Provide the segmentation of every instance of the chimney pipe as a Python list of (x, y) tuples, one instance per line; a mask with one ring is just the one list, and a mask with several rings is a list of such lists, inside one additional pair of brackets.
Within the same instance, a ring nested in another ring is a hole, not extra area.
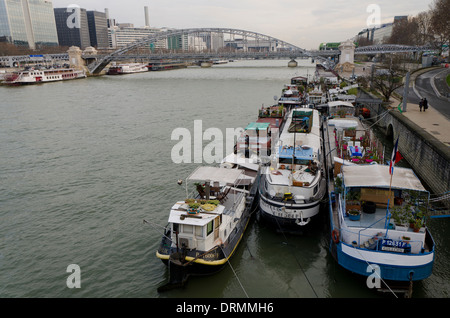
[(144, 7), (145, 15), (145, 26), (148, 27), (150, 26), (149, 21), (149, 16), (148, 7), (146, 6)]

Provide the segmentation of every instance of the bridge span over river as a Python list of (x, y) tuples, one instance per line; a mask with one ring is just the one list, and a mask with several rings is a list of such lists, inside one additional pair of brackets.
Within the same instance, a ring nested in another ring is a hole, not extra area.
[[(215, 59), (241, 59), (256, 58), (260, 59), (299, 58), (310, 58), (319, 60), (332, 68), (342, 52), (338, 50), (307, 50), (277, 38), (251, 31), (227, 28), (191, 28), (159, 32), (136, 41), (111, 53), (104, 55), (93, 55), (84, 53), (81, 57), (85, 60), (88, 69), (91, 74), (99, 74), (110, 62), (125, 60), (188, 60), (203, 61)], [(201, 52), (160, 50), (153, 49), (159, 41), (188, 36), (194, 36), (206, 38), (217, 35), (231, 39), (239, 39), (243, 47), (238, 50)], [(398, 45), (374, 45), (356, 48), (354, 54), (371, 54), (407, 52), (418, 52), (430, 50), (433, 48), (416, 46)], [(0, 56), (0, 62), (12, 64), (16, 62), (24, 62), (33, 60), (34, 56)], [(69, 60), (69, 53), (62, 54), (50, 54), (39, 56), (45, 60)]]

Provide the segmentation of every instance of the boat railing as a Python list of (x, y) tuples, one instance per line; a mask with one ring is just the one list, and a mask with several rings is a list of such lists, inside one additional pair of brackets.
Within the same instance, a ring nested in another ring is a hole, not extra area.
[[(368, 228), (361, 229), (357, 231), (353, 231), (350, 229), (341, 227), (341, 235), (344, 243), (352, 246), (358, 248), (380, 252), (391, 252), (398, 253), (419, 254), (424, 252), (425, 243), (421, 240), (416, 240), (406, 236), (408, 234), (402, 235), (400, 231), (392, 232), (380, 229)], [(368, 233), (362, 233), (363, 230), (373, 229)]]

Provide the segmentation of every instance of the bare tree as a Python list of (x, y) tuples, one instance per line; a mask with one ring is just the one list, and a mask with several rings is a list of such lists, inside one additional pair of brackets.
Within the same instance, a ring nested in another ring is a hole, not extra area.
[(402, 65), (401, 58), (391, 55), (391, 58), (386, 60), (380, 67), (377, 73), (372, 78), (372, 83), (373, 87), (381, 93), (385, 102), (389, 101), (390, 97), (394, 91), (403, 85), (402, 81), (405, 74), (405, 72), (401, 66)]
[(442, 45), (450, 42), (450, 0), (435, 0), (430, 6), (431, 21), (431, 25), (432, 31), (436, 39), (435, 43), (438, 49), (442, 51)]
[(419, 32), (419, 27), (418, 23), (416, 19), (412, 17), (400, 20), (394, 23), (391, 36), (387, 42), (391, 44), (396, 44), (413, 45), (417, 43), (417, 36)]
[(418, 41), (420, 41), (416, 44), (423, 45), (429, 44), (434, 41), (433, 40), (434, 38), (432, 34), (431, 27), (431, 13), (428, 11), (423, 11), (417, 15), (415, 19), (416, 19), (418, 26)]

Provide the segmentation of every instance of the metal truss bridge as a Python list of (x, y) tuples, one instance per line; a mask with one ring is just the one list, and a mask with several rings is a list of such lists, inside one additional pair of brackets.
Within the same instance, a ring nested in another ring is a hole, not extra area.
[[(253, 58), (257, 59), (302, 58), (311, 58), (319, 60), (329, 67), (333, 67), (334, 63), (330, 58), (340, 56), (340, 50), (323, 50), (309, 51), (279, 39), (259, 33), (244, 30), (225, 28), (192, 28), (160, 32), (136, 41), (107, 55), (82, 55), (88, 63), (88, 68), (91, 74), (99, 74), (111, 61), (130, 60), (191, 60), (202, 61), (214, 59), (240, 59)], [(182, 38), (189, 35), (211, 39), (213, 35), (226, 36), (233, 40), (239, 40), (242, 46), (240, 50), (231, 50), (227, 52), (195, 52), (191, 51), (173, 52), (161, 52), (155, 49), (150, 49), (159, 41), (177, 37)], [(355, 49), (355, 54), (383, 54), (409, 52), (417, 52), (433, 50), (430, 46), (388, 45), (384, 44), (361, 47)], [(68, 60), (68, 53), (63, 54), (50, 54), (38, 56), (0, 56), (0, 62), (7, 63), (34, 61), (38, 57), (43, 61)], [(252, 49), (251, 47), (266, 47), (265, 51)]]
[[(136, 58), (159, 59), (199, 59), (226, 58), (230, 59), (249, 58), (279, 58), (286, 57), (290, 58), (309, 57), (320, 59), (325, 62), (328, 56), (337, 56), (336, 52), (324, 52), (319, 54), (305, 50), (289, 43), (273, 37), (259, 33), (244, 30), (225, 28), (196, 28), (194, 29), (187, 29), (173, 30), (156, 33), (150, 36), (136, 41), (127, 46), (116, 51), (108, 55), (99, 58), (88, 66), (89, 71), (93, 74), (97, 74), (112, 61), (117, 60), (124, 59), (124, 55), (129, 58), (133, 55), (127, 53), (141, 47), (149, 47), (151, 43), (155, 44), (160, 40), (176, 37), (182, 37), (190, 35), (201, 37), (216, 35), (227, 35), (233, 39), (239, 38), (242, 41), (243, 49), (236, 52), (216, 52), (202, 53), (190, 52), (155, 54), (133, 56)], [(268, 44), (273, 51), (253, 52), (248, 47), (254, 45), (258, 47)]]

